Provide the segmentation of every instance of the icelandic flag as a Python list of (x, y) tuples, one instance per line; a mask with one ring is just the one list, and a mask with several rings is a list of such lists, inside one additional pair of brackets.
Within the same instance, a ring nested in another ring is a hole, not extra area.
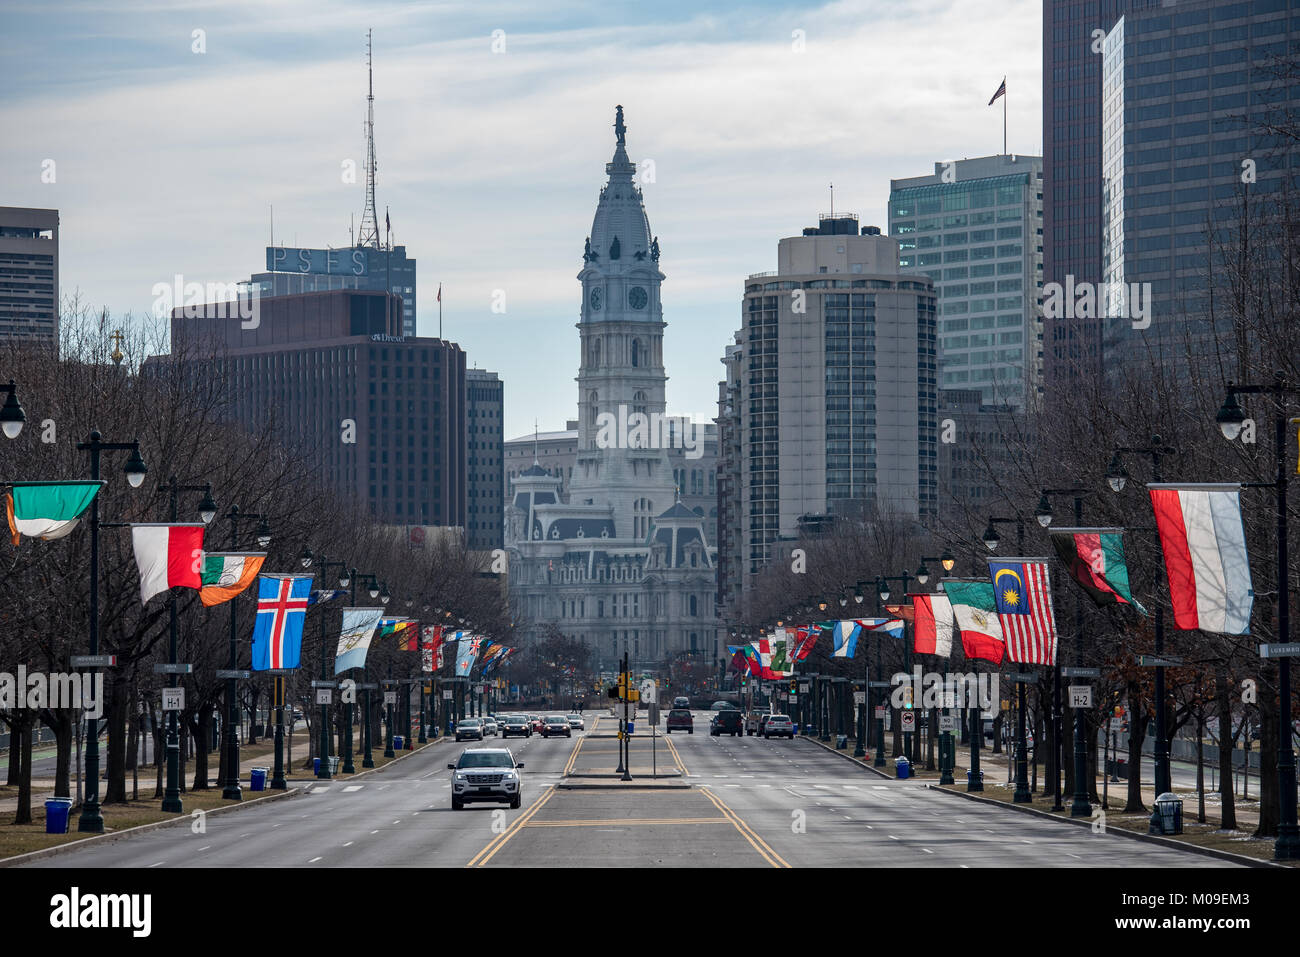
[(1254, 596), (1239, 499), (1240, 484), (1148, 484), (1163, 551), (1177, 628), (1235, 635), (1248, 633)]
[(833, 646), (832, 657), (851, 658), (855, 656), (857, 640), (862, 630), (862, 626), (856, 620), (844, 620), (834, 622), (832, 638), (833, 638)]
[(259, 575), (258, 604), (252, 648), (252, 670), (292, 669), (299, 667), (303, 628), (313, 579), (309, 576), (271, 575)]

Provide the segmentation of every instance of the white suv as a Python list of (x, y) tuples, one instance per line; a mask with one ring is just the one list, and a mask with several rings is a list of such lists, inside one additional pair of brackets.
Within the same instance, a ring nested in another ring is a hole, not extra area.
[(510, 751), (504, 748), (477, 748), (464, 750), (456, 764), (448, 764), (448, 769), (453, 771), (451, 804), (454, 810), (461, 810), (466, 802), (507, 802), (511, 808), (520, 808), (522, 799), (522, 763), (516, 764)]
[(794, 735), (793, 728), (793, 723), (790, 717), (785, 715), (770, 715), (765, 722), (763, 736), (768, 739), (774, 736), (785, 736), (792, 739)]

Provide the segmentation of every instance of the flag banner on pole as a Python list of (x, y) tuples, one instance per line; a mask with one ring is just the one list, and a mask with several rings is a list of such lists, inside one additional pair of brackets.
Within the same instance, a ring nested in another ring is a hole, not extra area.
[[(481, 673), (486, 676), (494, 671), (496, 667), (508, 658), (513, 650), (502, 645), (498, 645), (484, 665)], [(571, 674), (576, 672), (571, 666), (566, 673)]]
[(204, 525), (200, 523), (171, 524), (163, 523), (131, 524), (134, 554), (139, 572), (141, 601), (146, 603), (154, 596), (167, 592), (170, 587), (202, 588), (203, 542)]
[(347, 597), (349, 593), (347, 589), (320, 589), (311, 591), (308, 601), (310, 606), (330, 601), (336, 598)]
[(477, 636), (471, 636), (465, 632), (457, 632), (457, 636), (466, 636), (459, 642), (455, 667), (455, 675), (459, 677), (467, 677), (477, 658), (480, 640)]
[(252, 671), (299, 668), (303, 628), (306, 616), (308, 598), (313, 580), (312, 576), (261, 574), (258, 579), (258, 606), (252, 645)]
[(399, 651), (418, 651), (420, 648), (420, 634), (418, 621), (408, 622), (405, 628), (401, 629), (398, 633), (399, 637), (398, 648)]
[(341, 634), (337, 646), (334, 671), (336, 675), (353, 668), (359, 668), (364, 666), (372, 637), (383, 615), (383, 608), (344, 608)]
[(18, 546), (23, 536), (52, 540), (67, 536), (77, 525), (80, 517), (106, 482), (106, 480), (72, 482), (30, 482), (12, 483), (10, 492), (6, 494), (5, 504), (13, 545)]
[(830, 657), (851, 658), (855, 656), (858, 637), (863, 627), (853, 620), (835, 621), (832, 631), (833, 650)]
[(821, 626), (814, 624), (806, 626), (802, 626), (796, 629), (797, 640), (794, 660), (806, 660), (814, 648), (822, 630)]
[(749, 670), (748, 662), (749, 660), (742, 647), (731, 645), (727, 645), (728, 652), (732, 655), (729, 670), (743, 673)]
[(430, 673), (434, 670), (435, 653), (441, 643), (441, 626), (430, 625), (422, 627), (421, 634), (421, 667), (423, 672)]
[(1132, 596), (1123, 547), (1123, 528), (1049, 528), (1049, 535), (1058, 555), (1072, 577), (1099, 607), (1120, 604), (1129, 605), (1145, 616), (1147, 612)]
[(1050, 587), (1049, 569), (1045, 558), (1014, 558), (1003, 560), (987, 559), (996, 607), (1010, 660), (1022, 664), (1052, 665), (1056, 663), (1056, 633)]
[(947, 658), (951, 656), (952, 645), (953, 615), (952, 606), (945, 593), (919, 593), (910, 595), (914, 609), (914, 651), (923, 654), (930, 654)]
[(250, 587), (260, 571), (267, 554), (263, 552), (206, 552), (203, 557), (203, 563), (200, 575), (202, 584), (199, 594), (202, 604), (208, 608), (230, 600)]
[(1176, 626), (1184, 630), (1199, 630), (1223, 634), (1244, 634), (1248, 631), (1254, 596), (1239, 500), (1240, 484), (1153, 484), (1148, 484), (1164, 556)]
[(1005, 76), (999, 87), (987, 104), (991, 106), (998, 98), (1006, 95), (1007, 90)]
[(961, 581), (945, 580), (944, 589), (952, 608), (954, 624), (958, 631), (966, 658), (987, 660), (999, 666), (1005, 655), (1006, 647), (994, 597), (992, 584), (988, 581)]
[(785, 628), (778, 628), (770, 643), (772, 653), (771, 664), (771, 671), (778, 676), (787, 676), (793, 672), (789, 655), (789, 636)]
[[(857, 619), (853, 620), (865, 631), (879, 632), (895, 639), (900, 639), (904, 638), (905, 620), (903, 616), (892, 618), (879, 618)], [(905, 606), (909, 612), (906, 620), (910, 620), (911, 606)]]

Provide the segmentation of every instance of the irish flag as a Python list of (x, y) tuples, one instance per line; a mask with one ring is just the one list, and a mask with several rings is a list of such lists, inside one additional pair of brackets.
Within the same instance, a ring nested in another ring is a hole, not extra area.
[(266, 557), (265, 552), (219, 553), (205, 553), (200, 574), (202, 585), (199, 596), (202, 603), (209, 607), (226, 602), (247, 589), (256, 578)]
[(1253, 593), (1239, 500), (1239, 483), (1225, 484), (1148, 484), (1163, 549), (1176, 625), (1180, 629), (1239, 635), (1249, 630)]
[(165, 592), (172, 587), (202, 588), (201, 570), (203, 566), (203, 524), (177, 524), (150, 523), (131, 525), (134, 554), (139, 571), (141, 587), (141, 601), (147, 603), (152, 597)]
[(997, 612), (993, 586), (990, 581), (967, 582), (944, 581), (944, 589), (952, 609), (954, 623), (959, 632), (963, 650), (967, 658), (987, 660), (1000, 665), (1004, 656), (1006, 647), (999, 617)]
[(14, 546), (20, 545), (22, 535), (50, 540), (66, 536), (75, 528), (82, 515), (106, 480), (77, 482), (31, 482), (13, 483), (5, 501), (8, 520)]

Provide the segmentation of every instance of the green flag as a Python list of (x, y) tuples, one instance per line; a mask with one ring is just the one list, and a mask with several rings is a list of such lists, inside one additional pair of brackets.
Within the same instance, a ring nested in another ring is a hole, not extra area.
[(18, 545), (23, 535), (51, 540), (67, 536), (76, 526), (80, 518), (106, 480), (73, 482), (37, 482), (13, 483), (6, 497), (6, 510), (14, 546)]

